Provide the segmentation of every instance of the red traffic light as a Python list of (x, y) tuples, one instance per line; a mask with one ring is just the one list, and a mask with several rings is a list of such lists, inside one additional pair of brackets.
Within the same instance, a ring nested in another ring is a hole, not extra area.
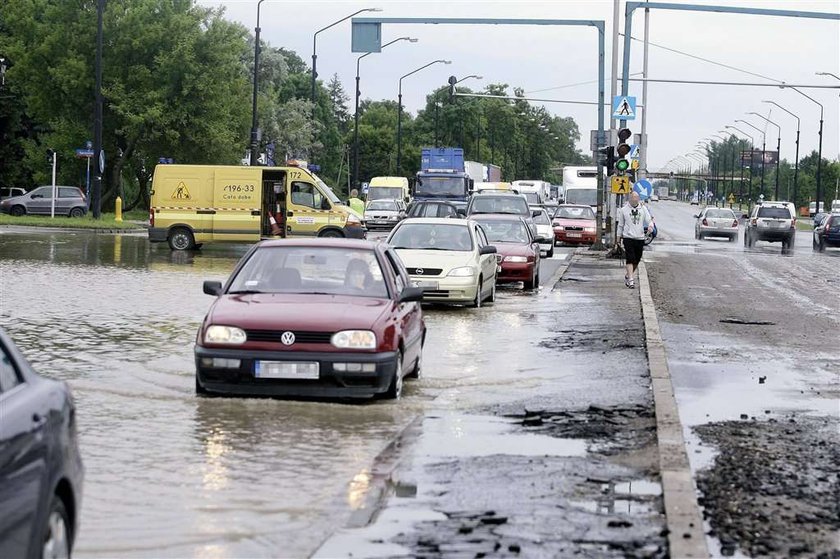
[(632, 131), (628, 128), (623, 128), (618, 131), (617, 135), (620, 142), (624, 142), (632, 136)]

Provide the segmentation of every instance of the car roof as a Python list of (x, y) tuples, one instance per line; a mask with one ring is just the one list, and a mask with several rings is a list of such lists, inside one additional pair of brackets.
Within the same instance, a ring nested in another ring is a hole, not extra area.
[(521, 215), (517, 214), (489, 214), (477, 214), (471, 217), (472, 220), (479, 221), (519, 221), (523, 223), (527, 224)]
[(591, 210), (591, 206), (583, 204), (558, 204), (556, 209), (565, 208), (590, 208)]
[(513, 197), (524, 199), (524, 195), (513, 192), (507, 191), (505, 192), (489, 192), (485, 194), (483, 192), (481, 195), (482, 198), (496, 197), (511, 198), (515, 198)]
[(466, 226), (470, 220), (447, 218), (418, 217), (416, 218), (408, 218), (402, 221), (400, 225), (401, 226), (406, 223), (410, 223), (434, 225), (451, 225), (453, 224)]
[(385, 244), (380, 241), (372, 241), (357, 239), (325, 238), (315, 238), (311, 239), (301, 238), (293, 239), (274, 239), (261, 241), (258, 245), (259, 248), (268, 247), (306, 247), (329, 248), (340, 248), (358, 250), (375, 250)]
[(414, 202), (418, 205), (423, 204), (451, 205), (453, 205), (453, 201), (441, 200), (419, 200)]

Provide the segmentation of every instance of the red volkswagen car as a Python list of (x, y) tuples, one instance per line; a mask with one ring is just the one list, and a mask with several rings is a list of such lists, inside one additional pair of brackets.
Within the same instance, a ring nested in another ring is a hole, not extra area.
[(255, 245), (241, 260), (224, 286), (220, 282), (204, 281), (204, 293), (217, 296), (199, 329), (195, 345), (196, 392), (302, 397), (401, 397), (404, 376), (419, 377), (422, 365), (422, 351), (426, 331), (420, 304), (423, 290), (412, 286), (402, 263), (392, 248), (385, 244), (359, 240), (332, 239), (268, 240)]
[(591, 206), (585, 205), (559, 205), (556, 210), (552, 221), (555, 242), (569, 244), (593, 244), (596, 240), (596, 216)]
[(546, 242), (550, 240), (533, 236), (532, 230), (524, 219), (518, 216), (504, 215), (474, 215), (470, 218), (480, 224), (485, 233), (489, 243), (496, 247), (499, 267), (496, 278), (497, 283), (505, 283), (523, 281), (525, 290), (531, 290), (539, 287), (540, 253), (539, 242)]

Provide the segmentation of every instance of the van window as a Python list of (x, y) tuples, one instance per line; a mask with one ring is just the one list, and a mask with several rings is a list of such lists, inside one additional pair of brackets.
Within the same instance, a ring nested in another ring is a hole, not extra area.
[(291, 202), (294, 204), (309, 207), (315, 209), (322, 209), (323, 197), (313, 184), (296, 181), (292, 183), (291, 194)]

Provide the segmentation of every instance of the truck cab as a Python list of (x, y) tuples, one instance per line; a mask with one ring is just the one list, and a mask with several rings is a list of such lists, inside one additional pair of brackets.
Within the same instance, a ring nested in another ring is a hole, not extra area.
[(457, 148), (435, 147), (437, 148), (421, 148), (421, 167), (415, 178), (413, 189), (414, 200), (443, 200), (467, 202), (474, 183), (473, 179), (465, 171), (463, 149)]
[(160, 164), (155, 168), (151, 193), (149, 238), (151, 242), (167, 242), (172, 250), (193, 250), (208, 242), (256, 242), (263, 238), (280, 237), (337, 237), (364, 238), (366, 232), (362, 217), (341, 202), (329, 187), (303, 164), (290, 162), (285, 167), (256, 167)]
[(366, 197), (367, 201), (384, 199), (391, 200), (400, 200), (406, 203), (410, 203), (410, 191), (408, 178), (402, 177), (386, 177), (374, 177), (370, 180)]

